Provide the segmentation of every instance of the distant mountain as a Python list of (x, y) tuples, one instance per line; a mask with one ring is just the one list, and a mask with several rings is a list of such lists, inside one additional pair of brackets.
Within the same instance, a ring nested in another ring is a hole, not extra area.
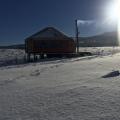
[[(90, 37), (79, 37), (79, 46), (82, 47), (101, 47), (114, 46), (118, 46), (118, 37), (117, 32), (108, 32), (103, 34)], [(24, 49), (25, 47), (25, 45), (23, 44), (19, 44), (15, 45), (3, 46), (0, 46), (0, 49)], [(76, 39), (74, 38), (73, 38), (74, 40)]]
[(14, 45), (4, 46), (0, 46), (0, 49), (24, 49), (25, 47), (25, 45), (23, 44), (16, 44), (18, 45)]
[(98, 47), (113, 46), (118, 46), (118, 37), (117, 32), (109, 32), (99, 35), (91, 37), (80, 37), (79, 39), (79, 43), (80, 47)]

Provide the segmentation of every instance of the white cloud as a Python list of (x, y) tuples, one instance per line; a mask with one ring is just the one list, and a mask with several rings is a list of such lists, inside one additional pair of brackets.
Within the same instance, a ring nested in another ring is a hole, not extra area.
[(80, 25), (87, 25), (94, 24), (96, 22), (93, 20), (78, 20), (77, 23), (78, 25), (82, 24)]
[(111, 29), (115, 27), (117, 23), (114, 23), (110, 21), (107, 19), (100, 20), (96, 19), (97, 20), (78, 20), (77, 22), (78, 26), (81, 25), (90, 27), (88, 26), (92, 25), (94, 28), (98, 29), (111, 28)]

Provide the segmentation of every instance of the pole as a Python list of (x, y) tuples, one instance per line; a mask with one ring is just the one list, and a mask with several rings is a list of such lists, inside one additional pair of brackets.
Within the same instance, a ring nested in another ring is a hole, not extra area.
[(78, 22), (76, 18), (75, 22), (76, 30), (76, 49), (77, 49), (76, 53), (79, 53), (79, 41), (78, 36), (79, 38), (78, 34), (79, 35), (77, 22)]

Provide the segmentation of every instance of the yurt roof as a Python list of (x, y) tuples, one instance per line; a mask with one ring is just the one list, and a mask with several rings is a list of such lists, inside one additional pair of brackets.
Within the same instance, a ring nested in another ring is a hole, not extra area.
[(55, 39), (60, 38), (66, 39), (64, 38), (70, 38), (67, 36), (66, 35), (55, 28), (53, 27), (48, 27), (34, 34), (28, 38), (26, 39), (34, 39), (47, 38), (57, 38)]

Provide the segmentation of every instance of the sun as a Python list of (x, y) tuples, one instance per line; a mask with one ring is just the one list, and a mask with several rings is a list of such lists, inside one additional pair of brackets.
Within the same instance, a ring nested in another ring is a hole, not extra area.
[(106, 11), (108, 12), (106, 12), (107, 16), (107, 20), (109, 23), (113, 23), (117, 24), (118, 38), (119, 44), (120, 46), (120, 0), (112, 0), (112, 1), (108, 6)]
[(118, 22), (120, 19), (119, 20), (120, 12), (119, 14), (120, 10), (120, 0), (113, 0), (113, 2), (108, 6), (107, 11), (107, 15), (110, 22)]

